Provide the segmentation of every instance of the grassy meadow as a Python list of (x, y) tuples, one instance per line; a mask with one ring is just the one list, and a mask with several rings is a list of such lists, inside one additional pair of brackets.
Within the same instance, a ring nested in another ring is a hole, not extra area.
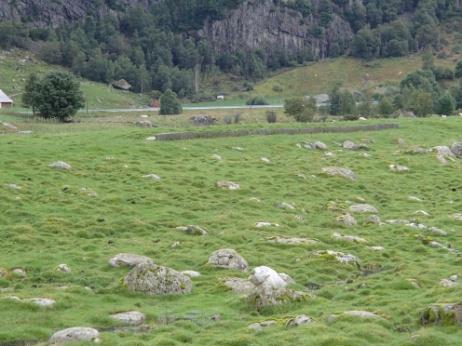
[[(157, 129), (138, 129), (126, 122), (85, 122), (74, 124), (35, 123), (4, 116), (22, 129), (34, 129), (32, 135), (0, 134), (0, 232), (2, 239), (0, 266), (6, 272), (18, 267), (26, 269), (26, 279), (7, 275), (0, 279), (0, 345), (44, 344), (55, 331), (74, 326), (91, 326), (101, 331), (101, 345), (322, 345), (326, 346), (407, 345), (432, 346), (462, 344), (462, 328), (446, 325), (426, 327), (419, 326), (419, 313), (432, 302), (460, 302), (462, 285), (445, 289), (438, 284), (440, 280), (461, 272), (462, 259), (458, 254), (426, 246), (420, 237), (430, 238), (462, 250), (461, 224), (448, 215), (462, 211), (462, 161), (441, 165), (433, 154), (409, 155), (403, 152), (415, 146), (447, 145), (461, 137), (462, 118), (397, 120), (401, 129), (370, 133), (332, 134), (233, 138), (171, 142), (145, 141), (153, 133), (179, 129), (165, 122)], [(288, 274), (296, 281), (294, 288), (302, 291), (314, 286), (319, 287), (308, 300), (258, 311), (244, 299), (223, 286), (220, 280), (226, 277), (248, 277), (245, 273), (211, 268), (206, 264), (210, 253), (221, 248), (234, 248), (248, 261), (250, 268), (263, 265)], [(108, 259), (121, 251), (150, 256), (155, 263), (176, 269), (198, 271), (203, 275), (193, 279), (193, 293), (184, 296), (148, 297), (127, 292), (121, 283), (128, 268), (109, 268)], [(352, 203), (363, 200), (377, 207), (381, 219), (412, 219), (448, 231), (448, 237), (435, 236), (400, 225), (366, 225), (366, 216), (356, 215), (358, 225), (350, 229), (343, 229), (335, 220)], [(108, 317), (112, 313), (137, 310), (147, 315), (147, 330), (122, 330)], [(376, 268), (367, 275), (356, 266), (313, 255), (313, 250), (336, 250), (359, 256), (362, 268)], [(315, 238), (321, 242), (315, 246), (283, 246), (269, 243), (266, 238), (277, 235)], [(350, 167), (358, 177), (356, 181), (324, 176), (320, 172), (326, 166)], [(381, 315), (380, 321), (349, 318), (328, 319), (347, 310), (366, 310)], [(12, 295), (22, 298), (46, 297), (56, 300), (56, 306), (44, 308), (8, 299)], [(327, 157), (323, 152), (298, 148), (297, 143), (316, 140), (324, 141), (335, 156)], [(338, 144), (347, 138), (370, 146), (367, 158), (362, 152), (341, 150)], [(201, 237), (179, 233), (174, 227), (195, 224), (208, 229), (208, 235)], [(368, 245), (333, 241), (331, 237), (335, 231), (368, 239)], [(314, 318), (314, 324), (286, 329), (285, 320), (300, 314)], [(240, 191), (226, 191), (214, 187), (217, 180), (230, 180), (241, 184)], [(278, 320), (278, 324), (259, 332), (250, 331), (249, 324), (270, 319)], [(54, 171), (48, 165), (58, 159), (73, 165), (70, 171)], [(389, 172), (388, 165), (397, 163), (408, 166), (411, 172), (400, 174)], [(257, 229), (254, 224), (261, 221), (279, 223), (279, 228)], [(72, 273), (58, 273), (55, 268), (62, 262), (70, 266)], [(281, 202), (295, 204), (296, 210), (283, 210), (276, 207)], [(145, 180), (143, 176), (152, 173), (159, 174), (161, 181)], [(367, 245), (384, 246), (384, 251), (372, 251)], [(9, 190), (4, 184), (17, 184), (22, 190)], [(328, 210), (328, 202), (336, 202), (338, 210)], [(417, 210), (425, 210), (430, 216), (415, 215)], [(409, 201), (408, 196), (418, 196), (422, 202)], [(213, 160), (212, 154), (221, 155), (222, 161)], [(261, 162), (262, 157), (269, 158), (270, 163)], [(407, 144), (397, 145), (399, 137)]]

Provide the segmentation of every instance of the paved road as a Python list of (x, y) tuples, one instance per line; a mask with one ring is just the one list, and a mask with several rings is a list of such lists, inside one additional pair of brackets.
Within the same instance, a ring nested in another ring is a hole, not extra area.
[[(283, 108), (283, 105), (268, 105), (250, 106), (244, 105), (246, 106), (197, 106), (183, 107), (183, 109), (188, 111), (193, 110), (223, 110), (244, 109), (266, 109)], [(98, 112), (118, 113), (133, 112), (152, 112), (159, 111), (159, 108), (131, 108), (127, 109), (90, 109), (87, 111), (93, 113)], [(79, 111), (79, 112), (83, 113), (87, 112), (86, 108)]]

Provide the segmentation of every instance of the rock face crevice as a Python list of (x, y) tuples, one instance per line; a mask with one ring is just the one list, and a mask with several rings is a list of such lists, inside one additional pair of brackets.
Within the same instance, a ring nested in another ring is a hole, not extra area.
[(307, 50), (316, 58), (325, 58), (335, 49), (339, 53), (345, 52), (353, 37), (353, 32), (348, 22), (334, 13), (330, 22), (326, 28), (324, 34), (319, 35), (314, 32), (320, 25), (320, 18), (316, 16), (303, 17), (301, 13), (280, 5), (275, 5), (273, 0), (246, 0), (236, 9), (230, 10), (225, 19), (212, 22), (207, 20), (199, 35), (208, 41), (217, 52), (231, 52), (262, 49), (271, 50), (277, 49), (292, 54)]

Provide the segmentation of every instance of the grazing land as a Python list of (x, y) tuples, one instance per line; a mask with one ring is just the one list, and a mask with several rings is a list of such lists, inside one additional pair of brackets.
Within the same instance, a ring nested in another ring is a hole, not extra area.
[[(0, 254), (0, 345), (45, 344), (52, 334), (61, 329), (77, 326), (93, 327), (100, 331), (101, 345), (385, 345), (461, 345), (462, 329), (445, 321), (438, 325), (421, 326), (420, 315), (431, 303), (459, 303), (462, 283), (456, 282), (450, 289), (439, 282), (453, 275), (461, 275), (462, 223), (452, 218), (453, 214), (462, 212), (462, 161), (458, 159), (441, 165), (434, 153), (418, 149), (450, 144), (461, 137), (462, 119), (458, 117), (392, 120), (400, 124), (400, 129), (367, 133), (262, 136), (170, 142), (146, 141), (147, 137), (173, 129), (166, 120), (156, 129), (138, 129), (124, 121), (65, 124), (22, 122), (16, 118), (2, 116), (2, 120), (14, 122), (23, 130), (33, 129), (33, 134), (0, 134), (0, 231), (3, 245)], [(230, 277), (247, 278), (249, 273), (212, 267), (206, 263), (212, 251), (231, 247), (247, 260), (250, 269), (264, 265), (289, 275), (296, 282), (289, 287), (310, 294), (305, 300), (257, 310), (250, 301), (226, 288), (222, 280)], [(201, 276), (192, 279), (192, 293), (173, 296), (148, 296), (127, 292), (122, 279), (131, 269), (109, 267), (108, 260), (118, 253), (132, 253), (149, 257), (157, 264), (180, 271), (189, 270), (200, 272)], [(355, 203), (367, 203), (375, 207), (383, 224), (370, 223), (368, 214), (352, 214), (358, 223), (348, 228), (336, 220)], [(144, 327), (126, 328), (109, 318), (111, 314), (135, 310), (145, 313)], [(283, 245), (269, 242), (275, 236), (315, 239), (315, 244)], [(346, 167), (354, 172), (356, 180), (322, 174), (324, 167)], [(355, 263), (341, 263), (321, 250), (333, 250), (357, 256)], [(182, 233), (175, 227), (197, 224), (208, 231), (202, 236)], [(287, 327), (286, 322), (303, 313), (314, 321), (298, 327)], [(329, 147), (326, 151), (306, 149), (298, 143), (323, 141)], [(27, 300), (38, 297), (53, 299), (56, 303), (50, 307), (39, 307)], [(379, 317), (367, 319), (344, 315), (345, 311), (368, 311)], [(216, 187), (216, 183), (223, 180), (238, 183), (240, 190), (230, 191)], [(248, 325), (273, 319), (275, 324), (256, 332)], [(360, 144), (361, 150), (346, 150), (339, 145), (347, 139)], [(48, 166), (55, 161), (64, 161), (72, 166), (70, 170), (56, 170)], [(367, 243), (332, 237), (335, 232), (365, 239)], [(421, 229), (404, 224), (399, 219), (428, 226)], [(409, 171), (396, 173), (390, 167), (408, 167)], [(56, 270), (59, 264), (67, 264), (71, 272)], [(436, 227), (448, 234), (429, 232), (430, 227)], [(255, 227), (260, 222), (270, 223), (270, 227)], [(216, 128), (238, 128), (242, 125), (229, 125)], [(390, 121), (367, 120), (367, 124)], [(145, 178), (151, 174), (161, 179)]]

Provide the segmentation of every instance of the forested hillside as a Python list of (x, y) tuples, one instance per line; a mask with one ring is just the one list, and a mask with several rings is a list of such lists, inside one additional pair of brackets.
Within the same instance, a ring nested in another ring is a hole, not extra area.
[(348, 55), (365, 59), (402, 56), (429, 48), (438, 50), (444, 45), (440, 35), (441, 25), (452, 22), (456, 29), (462, 10), (461, 0), (269, 0), (119, 0), (79, 1), (61, 0), (55, 1), (17, 0), (0, 2), (0, 46), (4, 49), (15, 47), (36, 50), (46, 62), (67, 66), (76, 74), (94, 81), (107, 82), (123, 78), (130, 82), (136, 92), (172, 89), (182, 97), (192, 96), (194, 92), (194, 70), (211, 71), (218, 70), (235, 74), (247, 79), (257, 79), (263, 77), (267, 71), (329, 57)]

